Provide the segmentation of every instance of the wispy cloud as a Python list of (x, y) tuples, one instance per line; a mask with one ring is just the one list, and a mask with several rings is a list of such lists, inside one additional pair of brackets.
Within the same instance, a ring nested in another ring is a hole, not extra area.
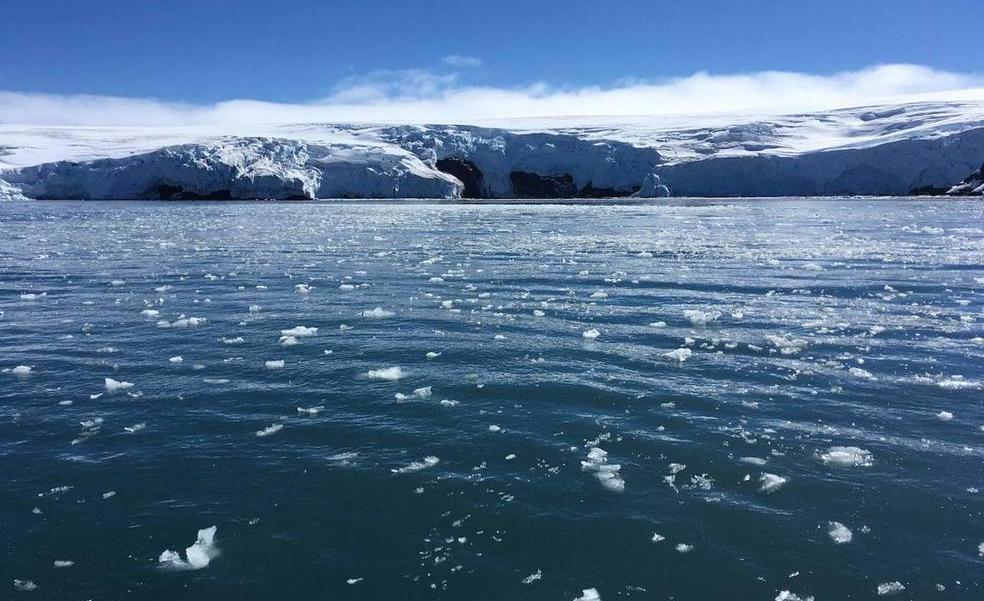
[(452, 55), (444, 56), (440, 61), (445, 65), (460, 69), (472, 69), (481, 67), (483, 63), (481, 59), (473, 56), (453, 54)]
[(55, 125), (159, 125), (244, 124), (287, 122), (371, 122), (384, 121), (465, 123), (507, 118), (595, 115), (651, 115), (729, 113), (748, 111), (785, 112), (856, 106), (900, 99), (913, 95), (984, 88), (984, 75), (945, 72), (923, 66), (898, 64), (877, 66), (857, 71), (820, 75), (786, 72), (764, 72), (724, 75), (704, 73), (657, 82), (629, 81), (610, 87), (561, 88), (540, 84), (511, 88), (477, 86), (464, 83), (459, 70), (426, 70), (378, 71), (340, 81), (327, 98), (306, 103), (288, 104), (242, 99), (207, 105), (171, 103), (148, 99), (95, 96), (69, 96), (0, 91), (0, 122)]

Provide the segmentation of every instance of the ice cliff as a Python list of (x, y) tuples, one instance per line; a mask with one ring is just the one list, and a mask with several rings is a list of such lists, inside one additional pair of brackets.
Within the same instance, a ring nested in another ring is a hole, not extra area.
[(984, 177), (978, 169), (984, 161), (984, 101), (935, 101), (789, 115), (690, 117), (591, 117), (515, 120), (477, 125), (411, 125), (295, 124), (234, 128), (79, 128), (0, 125), (0, 199), (298, 199), (335, 198), (529, 198), (705, 196), (792, 196), (846, 194), (983, 194)]

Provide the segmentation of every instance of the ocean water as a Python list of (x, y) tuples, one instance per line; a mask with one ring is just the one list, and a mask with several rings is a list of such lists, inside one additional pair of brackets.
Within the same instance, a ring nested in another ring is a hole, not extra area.
[(984, 202), (827, 199), (684, 201), (629, 205), (507, 205), (300, 203), (17, 203), (0, 205), (0, 599), (526, 600), (617, 599), (731, 600), (860, 599), (983, 599), (984, 584)]

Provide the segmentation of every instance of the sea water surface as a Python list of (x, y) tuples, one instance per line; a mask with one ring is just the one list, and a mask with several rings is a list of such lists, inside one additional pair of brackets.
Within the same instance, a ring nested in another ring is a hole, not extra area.
[(0, 598), (72, 599), (401, 600), (706, 600), (983, 599), (984, 577), (984, 202), (827, 199), (682, 201), (635, 205), (510, 205), (291, 203), (14, 203), (0, 207)]

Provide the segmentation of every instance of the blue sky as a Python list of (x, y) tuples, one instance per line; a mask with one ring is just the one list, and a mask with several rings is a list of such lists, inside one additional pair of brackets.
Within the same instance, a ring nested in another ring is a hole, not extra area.
[(543, 82), (556, 86), (614, 85), (625, 79), (653, 80), (705, 71), (727, 73), (773, 70), (822, 73), (852, 70), (880, 63), (915, 63), (952, 71), (980, 71), (984, 54), (984, 28), (972, 25), (982, 16), (980, 0), (675, 1), (601, 0), (454, 0), (336, 1), (314, 0), (188, 0), (180, 1), (126, 0), (1, 0), (0, 15), (0, 89), (64, 94), (81, 93), (147, 97), (201, 103), (242, 97), (293, 103), (326, 96), (345, 78), (379, 70), (442, 69), (441, 57), (457, 55), (479, 58), (482, 65), (464, 75), (470, 83), (503, 87)]
[(625, 0), (359, 0), (339, 1), (319, 0), (0, 0), (0, 122), (65, 123), (196, 123), (217, 120), (321, 119), (332, 120), (455, 120), (565, 114), (644, 114), (725, 111), (771, 106), (790, 109), (863, 103), (886, 97), (984, 86), (984, 28), (977, 27), (981, 0), (695, 0), (684, 2)]

